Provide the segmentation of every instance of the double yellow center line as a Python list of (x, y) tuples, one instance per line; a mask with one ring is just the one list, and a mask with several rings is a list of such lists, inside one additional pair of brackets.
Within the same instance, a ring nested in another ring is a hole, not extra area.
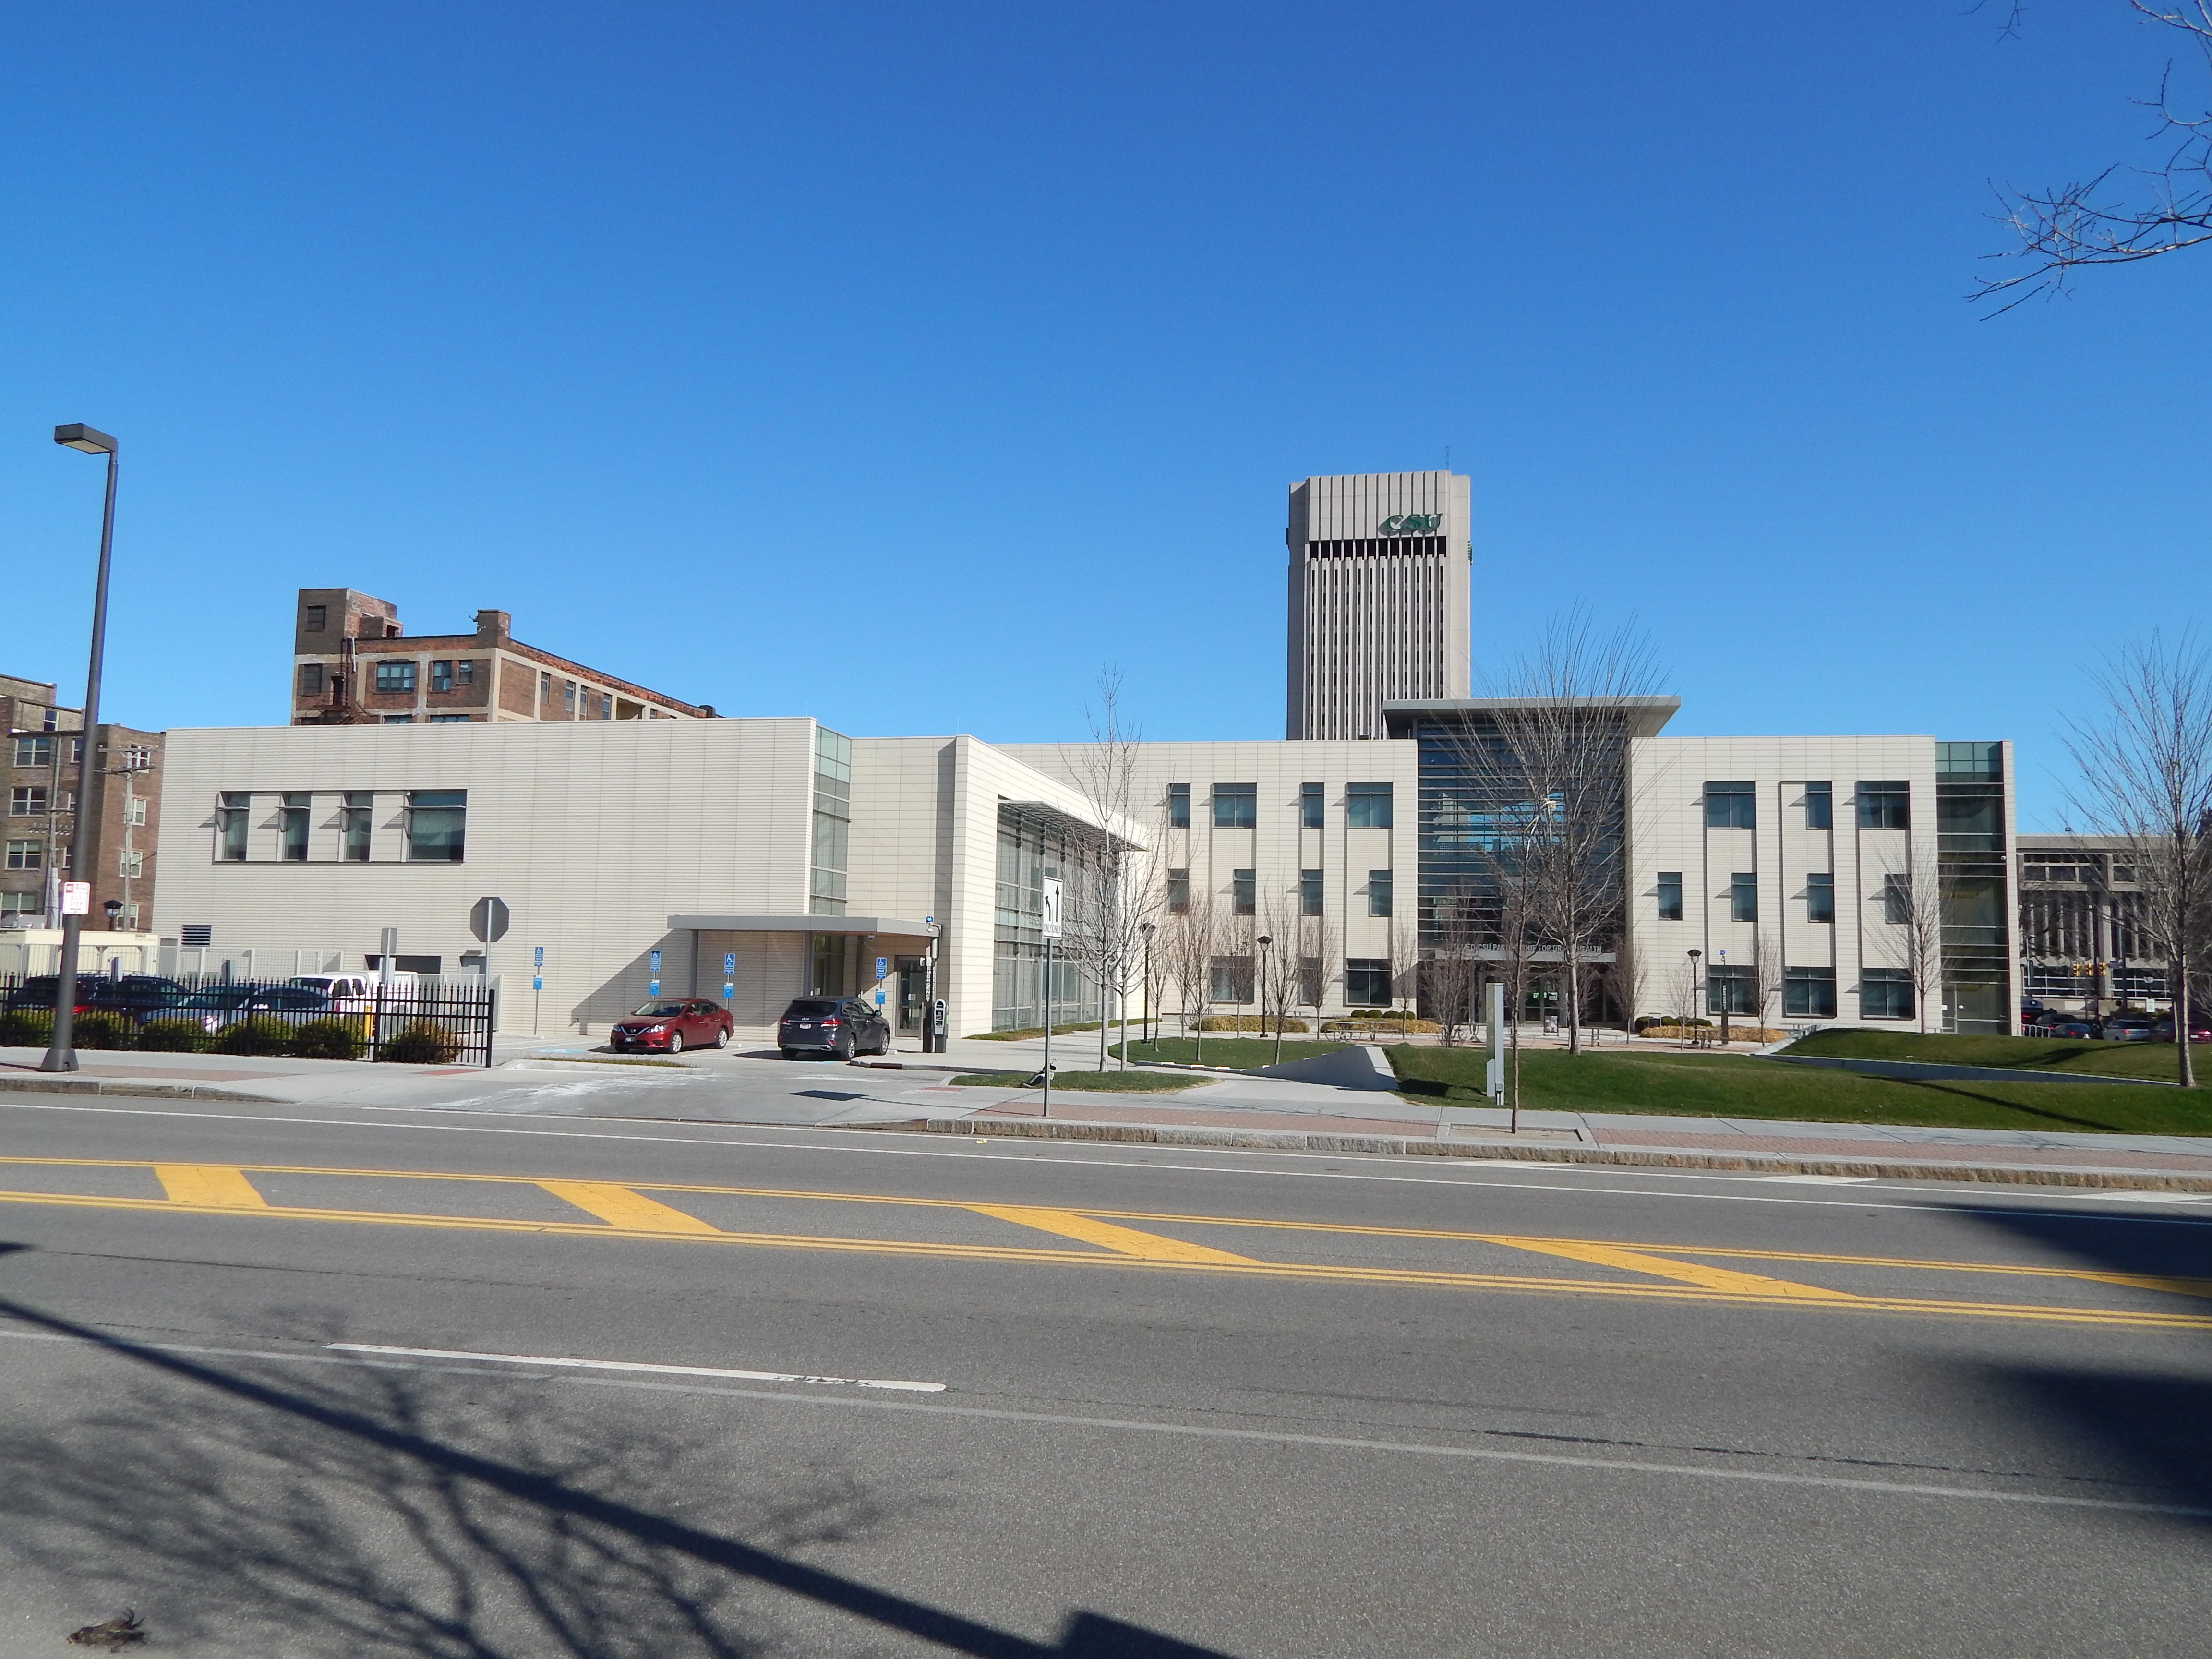
[[(1304, 1280), (1731, 1304), (1740, 1305), (2212, 1331), (2212, 1316), (2154, 1307), (2119, 1308), (1984, 1302), (1854, 1292), (1723, 1265), (1727, 1261), (1870, 1267), (1911, 1273), (1992, 1274), (2081, 1282), (2197, 1298), (2212, 1297), (2212, 1280), (2059, 1267), (1607, 1241), (1223, 1216), (1064, 1208), (883, 1194), (667, 1182), (622, 1182), (460, 1172), (0, 1157), (0, 1165), (150, 1171), (164, 1198), (0, 1189), (0, 1203), (649, 1240), (1006, 1263), (1190, 1272)], [(1080, 1249), (1012, 1243), (955, 1243), (723, 1229), (654, 1194), (787, 1200), (967, 1212), (1071, 1242)], [(1571, 1278), (1354, 1263), (1273, 1261), (1150, 1230), (1158, 1226), (1300, 1233), (1483, 1246), (1583, 1264), (1623, 1278)], [(446, 1182), (465, 1187), (531, 1188), (557, 1198), (588, 1219), (552, 1220), (270, 1204), (254, 1182), (254, 1176)]]

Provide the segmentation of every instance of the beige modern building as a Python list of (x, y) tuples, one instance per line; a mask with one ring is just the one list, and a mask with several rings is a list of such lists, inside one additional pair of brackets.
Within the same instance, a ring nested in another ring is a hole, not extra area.
[[(654, 994), (714, 997), (733, 1009), (742, 1034), (757, 1040), (795, 994), (880, 994), (902, 1031), (917, 1031), (927, 989), (945, 1000), (953, 1034), (993, 1029), (995, 1008), (1021, 981), (1023, 927), (1034, 933), (1039, 880), (1097, 827), (1075, 791), (972, 738), (849, 739), (804, 718), (576, 723), (468, 723), (428, 730), (368, 726), (185, 729), (168, 733), (170, 772), (159, 833), (174, 876), (162, 901), (184, 940), (205, 942), (194, 967), (277, 960), (302, 951), (357, 970), (380, 954), (383, 930), (396, 929), (395, 967), (424, 975), (489, 972), (501, 981), (501, 1030), (591, 1032)], [(471, 907), (483, 896), (506, 902), (512, 931), (487, 953), (469, 931)], [(1024, 845), (1042, 851), (1025, 879), (1010, 882)]]
[(1470, 686), (1470, 485), (1466, 475), (1430, 471), (1309, 477), (1290, 487), (1286, 544), (1289, 555), (1286, 738), (1294, 740), (1377, 740), (1385, 736), (1382, 705), (1395, 701), (1466, 697)]

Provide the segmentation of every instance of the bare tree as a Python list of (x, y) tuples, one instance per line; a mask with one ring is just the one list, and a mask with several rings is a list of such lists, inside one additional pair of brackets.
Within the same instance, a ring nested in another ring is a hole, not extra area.
[(1902, 969), (1911, 983), (1919, 1032), (1927, 1033), (1929, 995), (1941, 987), (1943, 915), (1936, 856), (1923, 840), (1908, 835), (1880, 855), (1883, 882), (1875, 898), (1882, 905), (1882, 921), (1893, 928)]
[(1783, 1000), (1785, 971), (1783, 952), (1778, 937), (1771, 927), (1761, 925), (1753, 938), (1753, 957), (1754, 990), (1759, 1020), (1762, 1030), (1775, 1025)]
[[(1580, 1052), (1584, 967), (1624, 941), (1625, 847), (1632, 782), (1628, 741), (1640, 706), (1653, 693), (1657, 678), (1655, 657), (1644, 637), (1626, 629), (1601, 636), (1587, 612), (1577, 607), (1553, 621), (1535, 655), (1522, 659), (1491, 701), (1489, 730), (1468, 732), (1457, 747), (1474, 796), (1468, 811), (1484, 823), (1472, 837), (1501, 896), (1500, 951), (1526, 947), (1557, 951), (1571, 1054)], [(1516, 940), (1504, 939), (1501, 915), (1508, 889), (1519, 921)]]
[(1217, 913), (1210, 894), (1198, 890), (1189, 894), (1184, 909), (1170, 913), (1158, 940), (1164, 977), (1179, 993), (1182, 1033), (1195, 1042), (1194, 1058), (1202, 1062), (1202, 1022), (1210, 998), (1212, 965), (1217, 948)]
[[(2081, 267), (2133, 263), (2192, 247), (2212, 239), (2212, 109), (2176, 102), (2173, 65), (2169, 62), (2154, 98), (2137, 100), (2157, 115), (2149, 141), (2161, 146), (2147, 167), (2113, 164), (2084, 179), (2038, 191), (1999, 192), (2003, 211), (1995, 216), (2014, 234), (2018, 246), (1989, 258), (2021, 258), (2025, 267), (2006, 278), (1982, 280), (1972, 297), (1979, 303), (2002, 300), (1989, 314), (1999, 314), (2041, 293), (2063, 293), (2073, 271)], [(2212, 70), (2212, 0), (2130, 0), (2138, 15), (2179, 32), (2199, 70)], [(2021, 7), (2015, 0), (2007, 30), (2017, 26)]]
[(1101, 990), (1097, 1069), (1106, 1070), (1110, 1028), (1116, 1011), (1121, 1014), (1125, 1055), (1127, 997), (1142, 958), (1145, 924), (1152, 920), (1164, 898), (1153, 872), (1160, 835), (1151, 835), (1143, 847), (1125, 839), (1121, 832), (1144, 817), (1134, 798), (1139, 738), (1121, 709), (1120, 674), (1109, 667), (1098, 676), (1096, 708), (1085, 708), (1091, 740), (1061, 750), (1062, 763), (1100, 830), (1097, 844), (1080, 862), (1065, 899), (1070, 924), (1062, 944), (1068, 956), (1089, 970)]
[(1274, 1041), (1273, 1063), (1280, 1064), (1284, 1030), (1291, 1007), (1299, 1000), (1301, 956), (1299, 898), (1296, 893), (1270, 892), (1267, 897), (1261, 930), (1255, 937), (1255, 976), (1257, 996), (1262, 1020), (1273, 1028)]
[(1667, 987), (1669, 1004), (1674, 1013), (1681, 1040), (1686, 1043), (1692, 1035), (1693, 1023), (1698, 1015), (1696, 1005), (1698, 969), (1686, 956), (1669, 970)]
[(1322, 1030), (1323, 1007), (1333, 967), (1338, 959), (1340, 932), (1332, 915), (1301, 915), (1297, 927), (1301, 1001), (1311, 1007), (1313, 1014), (1312, 1036), (1318, 1037)]
[(2067, 744), (2081, 778), (2072, 797), (2075, 811), (2099, 832), (2122, 839), (2133, 861), (2139, 896), (2135, 921), (2154, 951), (2165, 956), (2181, 1085), (2194, 1085), (2190, 1044), (2191, 975), (2200, 940), (2212, 915), (2212, 665), (2195, 637), (2185, 634), (2171, 647), (2155, 633), (2147, 642), (2117, 653), (2094, 681), (2104, 705), (2098, 718), (2073, 723)]

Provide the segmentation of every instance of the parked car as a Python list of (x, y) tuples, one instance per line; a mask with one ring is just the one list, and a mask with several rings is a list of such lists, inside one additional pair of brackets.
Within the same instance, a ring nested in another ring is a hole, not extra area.
[[(2150, 1041), (2170, 1043), (2174, 1041), (2175, 1031), (2173, 1018), (2168, 1015), (2154, 1023), (2150, 1035)], [(2199, 1017), (2192, 1013), (2190, 1023), (2189, 1040), (2191, 1043), (2212, 1042), (2212, 1029)]]
[(610, 1035), (610, 1046), (617, 1049), (656, 1049), (673, 1054), (689, 1047), (726, 1048), (735, 1024), (728, 1011), (710, 1000), (671, 1000), (653, 1001), (615, 1023)]
[[(374, 975), (325, 974), (295, 975), (286, 982), (289, 985), (315, 991), (327, 999), (333, 1012), (367, 1012), (375, 1008), (379, 984)], [(386, 1006), (398, 1006), (403, 996), (397, 984), (386, 988)], [(405, 995), (412, 998), (411, 975)]]
[[(75, 1012), (80, 1014), (95, 1012), (118, 1014), (138, 1023), (157, 1016), (187, 994), (186, 988), (173, 979), (150, 975), (126, 975), (112, 977), (81, 973), (77, 978)], [(55, 1005), (56, 975), (32, 976), (8, 995), (6, 1006), (10, 1009), (51, 1010)]]
[(196, 1019), (211, 1034), (234, 1024), (258, 1016), (286, 1017), (329, 1013), (331, 1000), (319, 992), (303, 986), (283, 985), (264, 987), (216, 986), (190, 994), (163, 1011), (165, 1017)]
[(777, 1041), (782, 1058), (824, 1054), (846, 1061), (860, 1054), (885, 1054), (891, 1049), (890, 1025), (878, 1010), (857, 999), (801, 998), (791, 1002), (778, 1023)]
[(2094, 1039), (2102, 1036), (2101, 1028), (2098, 1022), (2081, 1016), (2059, 1015), (2047, 1018), (2035, 1030), (2037, 1034), (2057, 1038), (2081, 1039)]
[(2121, 1014), (2105, 1020), (2101, 1035), (2106, 1040), (2118, 1042), (2146, 1042), (2151, 1039), (2153, 1023), (2148, 1018), (2138, 1015)]

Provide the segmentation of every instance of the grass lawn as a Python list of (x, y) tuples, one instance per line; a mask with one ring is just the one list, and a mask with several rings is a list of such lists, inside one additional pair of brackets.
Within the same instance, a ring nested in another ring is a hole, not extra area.
[[(1127, 1057), (1133, 1062), (1160, 1061), (1248, 1069), (1278, 1063), (1273, 1037), (1208, 1036), (1200, 1046), (1183, 1039), (1163, 1039), (1151, 1042), (1130, 1042)], [(1280, 1047), (1283, 1063), (1336, 1051), (1350, 1045), (1341, 1041), (1300, 1040), (1286, 1037)], [(1109, 1051), (1118, 1058), (1122, 1051), (1118, 1043)]]
[[(1044, 1027), (1013, 1029), (974, 1034), (963, 1040), (1008, 1042), (1041, 1037), (1045, 1034)], [(1099, 1022), (1054, 1025), (1051, 1034), (1057, 1036), (1097, 1031), (1099, 1028)]]
[[(1158, 1093), (1171, 1093), (1210, 1081), (1203, 1076), (1134, 1071), (1054, 1071), (1053, 1079), (1054, 1091)], [(1004, 1073), (957, 1075), (951, 1081), (958, 1086), (1020, 1087), (1025, 1085), (1031, 1073)]]
[[(1817, 1032), (1791, 1046), (1787, 1053), (1810, 1056), (1905, 1060), (2094, 1074), (2175, 1081), (2179, 1075), (2174, 1044), (1984, 1036), (1957, 1036), (1838, 1028)], [(2199, 1045), (2193, 1050), (2194, 1070), (2212, 1078), (2212, 1045)]]
[[(1527, 1050), (1522, 1054), (1523, 1105), (1539, 1109), (1962, 1127), (2212, 1135), (2212, 1090), (2156, 1090), (2138, 1086), (2021, 1082), (1903, 1082), (1821, 1068), (1792, 1067), (1746, 1056), (1674, 1051), (1588, 1053), (1577, 1057), (1557, 1050)], [(1439, 1084), (1449, 1101), (1479, 1104), (1486, 1050), (1397, 1046), (1386, 1051), (1413, 1098), (1434, 1099)], [(2021, 1046), (2046, 1047), (2041, 1040), (2026, 1039)], [(2121, 1049), (2136, 1045), (2077, 1045)]]

